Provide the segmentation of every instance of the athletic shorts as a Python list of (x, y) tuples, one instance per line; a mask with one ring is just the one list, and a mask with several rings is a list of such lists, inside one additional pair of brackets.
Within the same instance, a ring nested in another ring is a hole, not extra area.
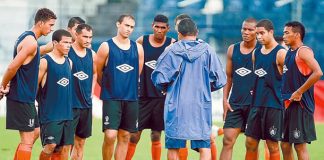
[(87, 138), (91, 136), (92, 128), (92, 108), (82, 108), (84, 109), (77, 108), (73, 108), (73, 119), (72, 123), (75, 134), (76, 135), (81, 138)]
[(165, 98), (140, 98), (139, 103), (139, 109), (138, 126), (138, 130), (141, 131), (145, 129), (150, 129), (154, 131), (160, 131), (164, 130), (164, 122), (163, 118), (164, 112), (164, 106)]
[[(173, 149), (186, 148), (186, 140), (180, 139), (170, 138), (166, 136), (165, 139), (165, 147), (168, 149)], [(210, 148), (210, 139), (206, 139), (208, 140), (192, 140), (190, 141), (191, 147), (191, 149), (195, 150), (199, 150), (201, 148)]]
[(246, 128), (246, 125), (250, 110), (250, 105), (231, 105), (234, 111), (232, 112), (228, 111), (226, 116), (223, 128), (240, 128), (242, 133), (243, 132), (244, 132)]
[(297, 144), (302, 143), (309, 143), (312, 141), (316, 140), (316, 134), (313, 114), (311, 113), (306, 109), (302, 107), (301, 102), (292, 102), (289, 107), (285, 110), (284, 114), (283, 137), (282, 141), (284, 142), (295, 143)]
[(122, 129), (127, 131), (133, 133), (138, 131), (138, 109), (139, 111), (138, 105), (138, 101), (131, 101), (111, 100), (103, 100), (103, 108), (102, 123), (103, 129), (102, 127), (103, 132), (107, 129), (111, 129), (115, 130)]
[(10, 129), (17, 130), (25, 132), (29, 132), (34, 131), (34, 129), (39, 127), (39, 122), (36, 109), (34, 103), (25, 103), (12, 100), (11, 100), (7, 98), (6, 105), (7, 105), (6, 120), (6, 129)]
[(45, 123), (41, 125), (41, 132), (40, 130), (41, 137), (41, 141), (43, 146), (47, 145), (48, 144), (55, 144), (58, 146), (68, 145), (72, 145), (74, 142), (74, 134), (72, 124), (72, 120), (65, 120), (63, 121), (57, 121)]
[(280, 141), (282, 136), (283, 115), (283, 111), (284, 110), (267, 107), (252, 107), (250, 110), (249, 116), (247, 122), (247, 127), (245, 131), (245, 135), (253, 138), (258, 140), (263, 139), (263, 140)]

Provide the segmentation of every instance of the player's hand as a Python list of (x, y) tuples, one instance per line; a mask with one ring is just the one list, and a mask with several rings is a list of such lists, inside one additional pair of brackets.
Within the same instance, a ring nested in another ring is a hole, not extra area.
[(229, 103), (227, 101), (223, 101), (223, 120), (224, 122), (227, 115), (227, 113), (228, 111), (233, 112), (234, 111), (231, 107)]
[(291, 101), (300, 101), (302, 97), (302, 93), (297, 90), (291, 95), (292, 96), (288, 99)]

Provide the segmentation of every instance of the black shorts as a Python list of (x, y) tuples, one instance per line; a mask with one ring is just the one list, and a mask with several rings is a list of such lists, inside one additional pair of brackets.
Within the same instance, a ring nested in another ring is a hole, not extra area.
[(45, 123), (41, 125), (41, 132), (40, 130), (41, 137), (41, 141), (43, 146), (47, 145), (48, 144), (55, 144), (58, 146), (68, 145), (72, 145), (74, 142), (74, 134), (71, 120), (66, 120), (62, 121), (57, 121)]
[(17, 130), (25, 132), (29, 132), (34, 131), (34, 129), (39, 127), (39, 122), (36, 109), (34, 103), (24, 103), (12, 100), (11, 100), (7, 98), (6, 105), (7, 105), (6, 120), (6, 129), (10, 129)]
[(164, 112), (164, 106), (165, 98), (140, 98), (139, 103), (139, 109), (138, 126), (138, 130), (141, 131), (145, 129), (150, 129), (154, 131), (160, 131), (164, 130), (164, 122), (163, 118)]
[(250, 109), (250, 105), (233, 105), (233, 104), (231, 105), (234, 111), (232, 112), (228, 111), (226, 116), (223, 128), (240, 128), (241, 130), (241, 132), (245, 132), (247, 120), (249, 115)]
[(111, 100), (103, 100), (103, 108), (102, 123), (103, 129), (102, 127), (103, 132), (107, 129), (111, 129), (115, 130), (122, 129), (127, 131), (133, 133), (138, 131), (138, 109), (139, 111), (138, 105), (138, 101), (131, 101)]
[(75, 134), (76, 135), (81, 138), (87, 138), (91, 136), (92, 128), (92, 108), (73, 108), (73, 119), (72, 123)]
[(282, 136), (283, 116), (283, 111), (284, 110), (267, 107), (251, 107), (249, 115), (247, 122), (247, 127), (245, 133), (245, 135), (253, 138), (258, 140), (263, 139), (263, 140), (280, 141)]
[(313, 114), (308, 111), (307, 109), (303, 108), (300, 102), (292, 102), (289, 107), (285, 110), (284, 115), (283, 136), (282, 142), (283, 140), (283, 142), (296, 143), (296, 144), (303, 143), (309, 143), (312, 141), (316, 140), (316, 134)]

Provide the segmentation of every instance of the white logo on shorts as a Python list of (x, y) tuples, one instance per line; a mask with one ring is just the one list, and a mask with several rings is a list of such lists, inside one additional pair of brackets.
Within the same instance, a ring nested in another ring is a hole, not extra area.
[(136, 121), (136, 128), (138, 128), (138, 118)]
[(299, 130), (296, 128), (297, 129), (293, 131), (293, 135), (295, 139), (296, 139), (300, 138), (301, 134)]
[(105, 120), (104, 125), (106, 125), (110, 124), (109, 121), (109, 117), (107, 116), (105, 116)]
[(269, 127), (269, 133), (272, 137), (276, 135), (277, 131), (277, 127), (276, 129), (273, 125), (270, 129)]
[(47, 137), (48, 140), (54, 140), (54, 137), (52, 136)]
[(29, 119), (29, 124), (28, 125), (29, 127), (33, 127), (34, 125), (34, 119)]
[(286, 65), (284, 65), (283, 68), (283, 73), (287, 73), (285, 72), (289, 70), (288, 69)]
[(154, 70), (156, 66), (156, 61), (155, 60), (151, 60), (153, 61), (145, 62), (145, 65)]

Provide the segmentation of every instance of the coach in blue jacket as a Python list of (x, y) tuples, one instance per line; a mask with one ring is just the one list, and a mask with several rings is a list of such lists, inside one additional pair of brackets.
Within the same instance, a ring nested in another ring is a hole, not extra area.
[(221, 64), (214, 50), (205, 42), (196, 39), (198, 31), (195, 23), (190, 19), (183, 19), (178, 26), (178, 34), (180, 41), (175, 43), (165, 50), (159, 58), (155, 69), (152, 74), (152, 80), (155, 86), (167, 95), (165, 100), (164, 117), (166, 140), (165, 144), (168, 151), (168, 160), (178, 159), (178, 152), (179, 148), (184, 148), (186, 144), (186, 140), (191, 140), (191, 148), (200, 151), (200, 159), (210, 159), (210, 137), (212, 124), (211, 91), (222, 88), (226, 82), (226, 77)]

